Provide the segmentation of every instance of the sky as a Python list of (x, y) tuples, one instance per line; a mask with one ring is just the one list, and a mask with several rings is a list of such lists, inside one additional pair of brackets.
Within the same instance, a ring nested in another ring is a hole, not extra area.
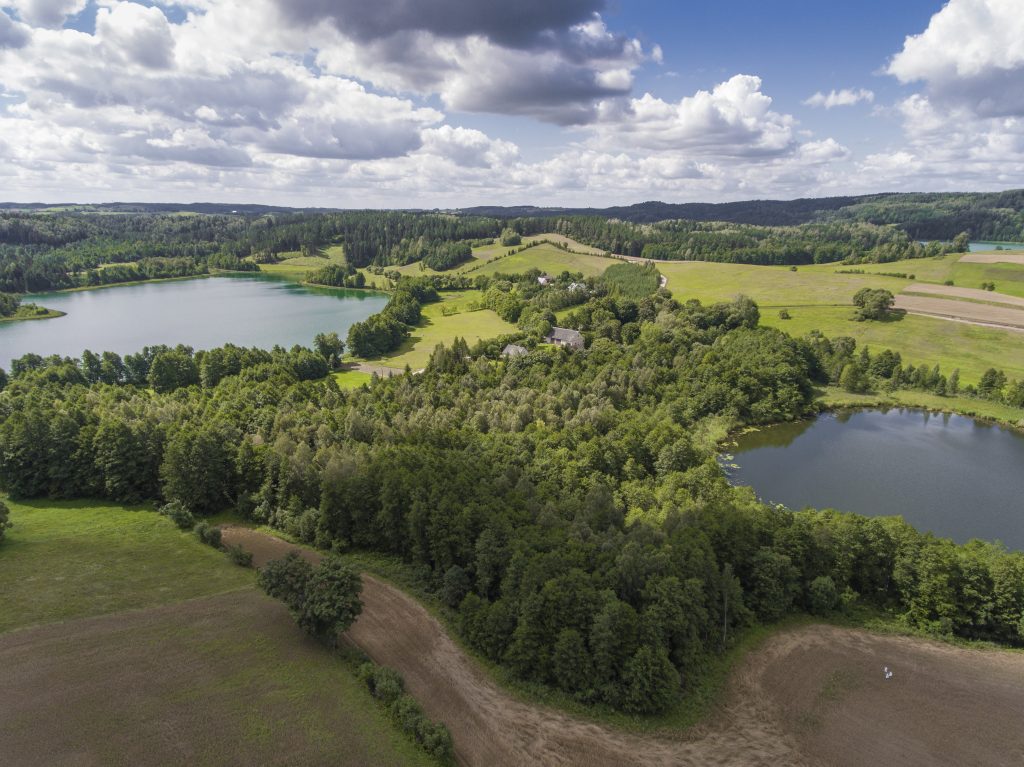
[(115, 0), (0, 0), (0, 200), (20, 202), (203, 201), (334, 207), (446, 208), (490, 204), (605, 206), (653, 200), (680, 202), (823, 196), (890, 191), (984, 191), (1024, 187), (1024, 0), (860, 0), (856, 3), (785, 0), (206, 0), (143, 2)]

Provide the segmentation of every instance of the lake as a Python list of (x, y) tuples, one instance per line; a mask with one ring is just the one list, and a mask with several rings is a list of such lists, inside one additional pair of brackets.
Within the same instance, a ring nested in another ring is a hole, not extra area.
[(900, 515), (915, 527), (962, 542), (972, 538), (1000, 540), (1012, 549), (1024, 549), (1024, 435), (963, 417), (905, 409), (844, 411), (824, 414), (813, 420), (772, 426), (740, 436), (732, 452), (738, 468), (726, 468), (733, 483), (751, 486), (762, 499), (795, 508), (833, 508), (871, 516)]
[(29, 352), (77, 357), (85, 350), (133, 353), (148, 345), (182, 343), (202, 350), (229, 343), (267, 348), (274, 346), (312, 345), (316, 333), (335, 331), (344, 339), (351, 325), (383, 309), (389, 297), (378, 292), (308, 287), (273, 276), (239, 274), (111, 287), (84, 291), (26, 295), (23, 300), (65, 312), (67, 316), (51, 319), (0, 323), (0, 367), (10, 370), (10, 361)]

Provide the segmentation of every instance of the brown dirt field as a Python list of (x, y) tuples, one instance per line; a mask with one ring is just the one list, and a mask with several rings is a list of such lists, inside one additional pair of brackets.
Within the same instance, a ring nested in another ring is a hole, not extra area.
[(967, 299), (985, 302), (989, 304), (995, 303), (1024, 308), (1024, 298), (1009, 295), (992, 291), (943, 285), (923, 283), (918, 283), (908, 287), (901, 292), (902, 295), (932, 295)]
[[(733, 673), (725, 701), (707, 723), (675, 736), (640, 736), (571, 717), (563, 713), (521, 701), (498, 687), (473, 659), (466, 655), (424, 607), (400, 590), (364, 574), (364, 611), (346, 637), (378, 662), (401, 671), (409, 689), (431, 717), (443, 721), (451, 730), (460, 764), (487, 767), (510, 765), (797, 765), (960, 764), (995, 765), (1019, 762), (1024, 755), (1019, 712), (1024, 710), (1024, 655), (966, 650), (929, 642), (816, 625), (778, 634), (748, 656)], [(224, 541), (252, 550), (257, 566), (294, 548), (288, 543), (251, 530), (227, 528)], [(897, 675), (886, 683), (880, 671), (888, 663)], [(315, 561), (319, 555), (302, 549), (303, 555)]]
[(21, 767), (49, 766), (80, 767), (191, 765), (232, 766), (271, 765), (348, 766), (430, 764), (390, 724), (355, 677), (324, 648), (301, 633), (283, 605), (251, 588), (159, 607), (81, 619), (0, 634), (0, 764)]
[(974, 253), (966, 254), (958, 260), (959, 262), (966, 263), (981, 263), (986, 264), (997, 263), (1024, 264), (1024, 254), (1017, 252), (1013, 253), (1001, 252), (989, 252), (985, 253)]
[(968, 323), (1020, 332), (1024, 330), (1024, 311), (1015, 308), (948, 299), (902, 294), (895, 296), (894, 306), (909, 313)]

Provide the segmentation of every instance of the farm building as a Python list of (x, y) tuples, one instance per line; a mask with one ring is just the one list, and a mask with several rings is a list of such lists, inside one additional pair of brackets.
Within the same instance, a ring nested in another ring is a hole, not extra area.
[(528, 354), (528, 349), (522, 346), (514, 344), (509, 344), (502, 350), (501, 355), (505, 357), (520, 357)]
[(584, 346), (584, 339), (582, 333), (576, 330), (556, 327), (553, 327), (544, 340), (547, 344), (548, 343), (563, 347), (575, 349), (582, 349)]

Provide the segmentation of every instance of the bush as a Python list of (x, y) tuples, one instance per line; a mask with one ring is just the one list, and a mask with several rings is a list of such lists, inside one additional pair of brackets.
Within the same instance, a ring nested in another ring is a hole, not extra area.
[(240, 545), (236, 545), (227, 547), (227, 553), (232, 562), (242, 567), (252, 567), (253, 559), (252, 553), (244, 550)]
[(787, 320), (791, 319), (791, 316), (787, 309), (781, 309), (778, 313), (778, 317), (783, 320)]
[(376, 665), (372, 663), (367, 663), (360, 666), (359, 676), (366, 684), (372, 695), (384, 704), (388, 706), (392, 705), (404, 692), (404, 683), (400, 674), (396, 671), (390, 668)]
[(5, 503), (0, 499), (0, 542), (2, 542), (5, 536), (6, 530), (12, 526), (9, 520), (9, 509)]
[(212, 525), (205, 521), (200, 521), (194, 526), (194, 531), (200, 541), (215, 548), (220, 548), (222, 536), (222, 532), (220, 528)]
[(810, 612), (816, 615), (825, 615), (834, 610), (839, 601), (839, 594), (833, 579), (829, 576), (819, 576), (810, 583), (808, 590), (808, 599)]
[(159, 513), (169, 518), (179, 529), (186, 530), (192, 529), (195, 525), (195, 519), (192, 513), (183, 504), (178, 501), (173, 501), (166, 504), (159, 509)]

